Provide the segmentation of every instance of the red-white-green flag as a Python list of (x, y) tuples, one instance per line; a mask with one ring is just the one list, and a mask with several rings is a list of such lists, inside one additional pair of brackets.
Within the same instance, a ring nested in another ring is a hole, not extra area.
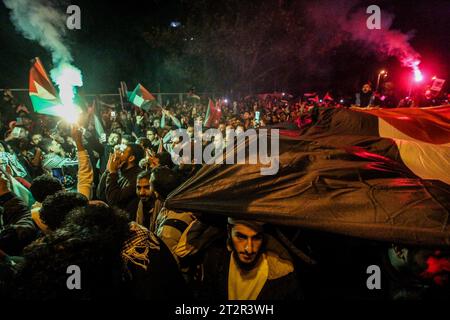
[(222, 114), (222, 112), (220, 104), (216, 103), (211, 99), (209, 99), (208, 107), (206, 113), (204, 122), (204, 126), (207, 127), (218, 127)]
[(153, 106), (157, 104), (156, 98), (144, 87), (140, 84), (139, 83), (132, 93), (128, 92), (128, 99), (131, 103), (140, 108), (146, 111), (147, 111)]
[[(276, 163), (276, 175), (262, 175), (261, 168), (269, 168), (266, 164), (260, 163), (249, 165), (204, 166), (184, 184), (169, 196), (165, 203), (166, 209), (194, 212), (208, 207), (208, 215), (222, 215), (231, 213), (235, 219), (252, 219), (256, 217), (263, 222), (324, 232), (391, 243), (401, 243), (406, 245), (447, 247), (450, 242), (449, 212), (450, 202), (450, 105), (422, 108), (364, 109), (328, 108), (321, 112), (316, 123), (303, 130), (267, 130), (268, 140), (272, 141), (270, 155), (272, 165)], [(223, 159), (236, 159), (236, 155), (245, 154), (245, 163), (249, 163), (251, 157), (258, 154), (258, 147), (251, 151), (252, 144), (248, 141), (226, 150)], [(273, 151), (273, 138), (277, 142), (275, 158)], [(210, 186), (220, 184), (220, 192)]]
[[(74, 86), (81, 86), (82, 84), (80, 71), (72, 66), (64, 63), (59, 65), (56, 70), (57, 81), (60, 91), (58, 95), (39, 58), (35, 58), (29, 74), (29, 93), (33, 106), (35, 112), (42, 114), (61, 117), (67, 121), (73, 123), (77, 120), (81, 112), (81, 108), (74, 103)], [(81, 78), (74, 84), (74, 75)]]
[(34, 63), (31, 67), (29, 75), (29, 93), (32, 104), (35, 112), (37, 113), (49, 115), (58, 115), (57, 109), (61, 108), (61, 102), (56, 91), (45, 70), (39, 58), (37, 56), (32, 62)]

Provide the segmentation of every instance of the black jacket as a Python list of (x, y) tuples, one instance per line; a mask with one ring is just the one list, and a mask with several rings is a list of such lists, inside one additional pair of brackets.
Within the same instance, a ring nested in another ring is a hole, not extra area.
[[(196, 284), (194, 289), (196, 298), (205, 301), (228, 300), (228, 278), (231, 253), (227, 250), (225, 246), (216, 242), (206, 252), (202, 265), (203, 273), (201, 277), (202, 281)], [(291, 271), (287, 265), (285, 260), (283, 263), (279, 256), (272, 251), (268, 257), (269, 269), (269, 274), (266, 282), (258, 296), (257, 300), (298, 300), (304, 298), (300, 289), (296, 273), (293, 269)]]
[(119, 173), (113, 173), (105, 172), (102, 176), (99, 185), (97, 196), (102, 200), (107, 202), (111, 206), (116, 206), (128, 212), (129, 216), (132, 221), (134, 216), (135, 217), (138, 206), (139, 200), (136, 193), (136, 183), (138, 174), (142, 171), (139, 166), (135, 166), (127, 170), (123, 170)]

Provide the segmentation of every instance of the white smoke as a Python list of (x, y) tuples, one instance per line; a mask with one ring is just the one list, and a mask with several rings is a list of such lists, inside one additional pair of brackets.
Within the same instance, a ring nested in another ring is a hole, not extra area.
[(409, 42), (413, 36), (412, 32), (405, 33), (392, 28), (392, 24), (395, 16), (381, 8), (381, 29), (377, 30), (369, 30), (366, 26), (366, 21), (369, 15), (366, 12), (366, 7), (361, 5), (359, 0), (344, 0), (338, 1), (330, 0), (314, 1), (307, 5), (306, 15), (313, 23), (316, 28), (314, 32), (320, 38), (324, 39), (324, 46), (330, 48), (335, 48), (348, 41), (354, 41), (365, 45), (364, 49), (370, 51), (375, 52), (381, 55), (393, 56), (397, 58), (403, 66), (409, 67), (416, 71), (420, 62), (420, 56), (414, 49)]
[(61, 100), (66, 109), (76, 110), (73, 101), (76, 91), (75, 86), (79, 87), (83, 85), (81, 71), (70, 63), (74, 62), (68, 46), (65, 45), (66, 23), (67, 16), (62, 12), (58, 11), (49, 1), (43, 0), (3, 0), (7, 8), (11, 9), (11, 20), (18, 31), (22, 33), (25, 38), (37, 42), (51, 53), (54, 68), (49, 72), (52, 79), (58, 86)]
[(45, 48), (51, 53), (53, 62), (56, 65), (62, 62), (72, 62), (73, 60), (69, 50), (64, 43), (64, 38), (66, 30), (65, 27), (66, 16), (57, 10), (50, 2), (43, 0), (3, 0), (7, 8), (11, 9), (11, 20), (18, 31), (22, 33), (25, 38), (38, 42), (41, 46)]

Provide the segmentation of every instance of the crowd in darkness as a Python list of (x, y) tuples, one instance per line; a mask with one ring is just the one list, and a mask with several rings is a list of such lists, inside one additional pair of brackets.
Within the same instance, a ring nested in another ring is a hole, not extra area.
[[(221, 112), (214, 123), (209, 122), (208, 101), (200, 100), (194, 95), (183, 101), (170, 101), (162, 106), (153, 105), (146, 111), (131, 105), (109, 104), (96, 99), (95, 103), (79, 100), (84, 111), (76, 124), (69, 124), (60, 118), (34, 113), (32, 107), (17, 99), (9, 89), (3, 92), (0, 109), (0, 266), (0, 297), (23, 299), (84, 299), (113, 298), (170, 300), (177, 299), (223, 300), (228, 299), (267, 299), (290, 300), (310, 297), (309, 289), (318, 286), (311, 283), (311, 276), (322, 269), (308, 269), (280, 240), (269, 225), (256, 221), (232, 218), (211, 217), (192, 212), (174, 212), (164, 207), (164, 202), (169, 194), (198, 171), (202, 165), (187, 162), (176, 164), (172, 161), (172, 150), (182, 142), (174, 133), (176, 129), (184, 128), (193, 142), (195, 123), (217, 127), (223, 135), (223, 149), (229, 141), (231, 131), (238, 135), (248, 129), (270, 127), (298, 130), (315, 124), (322, 109), (331, 107), (344, 108), (354, 105), (361, 107), (383, 106), (390, 107), (405, 107), (413, 104), (434, 105), (444, 101), (432, 96), (413, 102), (396, 98), (395, 93), (387, 88), (383, 94), (375, 93), (369, 85), (365, 85), (352, 101), (313, 94), (297, 99), (285, 93), (251, 96), (234, 101), (219, 98), (214, 105)], [(393, 279), (385, 298), (408, 299), (450, 296), (445, 272), (450, 272), (450, 263), (443, 252), (394, 245), (387, 247), (369, 244)], [(67, 268), (75, 264), (81, 271), (81, 290), (68, 290), (67, 285)], [(440, 264), (439, 279), (433, 273), (422, 277), (426, 263), (423, 258), (432, 255)], [(356, 289), (343, 294), (355, 298), (360, 292)], [(331, 293), (324, 279), (322, 289)], [(346, 247), (358, 251), (359, 244)], [(348, 239), (335, 242), (343, 246)], [(343, 249), (349, 258), (352, 251)], [(364, 254), (359, 262), (365, 263)]]

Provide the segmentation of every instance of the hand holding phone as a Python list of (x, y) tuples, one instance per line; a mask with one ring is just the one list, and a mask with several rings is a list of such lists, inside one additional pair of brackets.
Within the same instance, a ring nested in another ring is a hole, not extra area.
[(52, 176), (59, 180), (63, 185), (64, 181), (64, 175), (62, 169), (63, 168), (53, 168), (52, 170), (51, 168), (52, 174)]
[(102, 133), (100, 137), (100, 143), (105, 143), (107, 140), (106, 133)]

